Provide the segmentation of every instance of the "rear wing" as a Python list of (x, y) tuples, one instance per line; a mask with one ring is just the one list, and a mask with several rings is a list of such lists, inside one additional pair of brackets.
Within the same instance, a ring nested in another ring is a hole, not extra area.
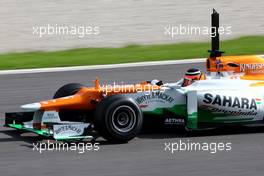
[(211, 32), (215, 35), (211, 35), (211, 50), (207, 50), (210, 54), (209, 58), (207, 59), (206, 66), (208, 74), (208, 75), (212, 76), (216, 75), (220, 76), (220, 77), (224, 75), (231, 76), (232, 79), (258, 80), (264, 80), (264, 58), (260, 56), (255, 55), (243, 56), (222, 56), (223, 51), (220, 51), (220, 47), (219, 24), (219, 13), (214, 9), (213, 8), (213, 12), (211, 15)]

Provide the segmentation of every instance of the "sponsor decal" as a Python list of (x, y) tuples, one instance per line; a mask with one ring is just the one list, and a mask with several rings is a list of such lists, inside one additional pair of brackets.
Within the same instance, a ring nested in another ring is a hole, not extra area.
[(91, 125), (88, 123), (76, 123), (74, 124), (62, 124), (54, 125), (53, 128), (53, 133), (54, 131), (53, 137), (56, 139), (62, 139), (62, 138), (66, 139), (72, 137), (82, 136), (86, 134), (86, 129)]
[(57, 119), (58, 117), (56, 113), (56, 116), (54, 112), (48, 112), (43, 115), (46, 120), (48, 119), (52, 120), (53, 119)]
[[(207, 104), (216, 105), (227, 107), (238, 108), (244, 109), (257, 110), (257, 103), (261, 103), (261, 99), (255, 98), (257, 99), (251, 98), (252, 99), (244, 97), (227, 96), (223, 95), (223, 96), (217, 94), (215, 96), (209, 93), (205, 93), (207, 94), (204, 94), (204, 98), (203, 102)], [(258, 100), (256, 103), (256, 99)]]
[(243, 72), (247, 70), (256, 70), (263, 69), (264, 68), (264, 64), (262, 63), (256, 63), (252, 64), (240, 64), (240, 71)]
[(43, 113), (42, 122), (60, 122), (60, 118), (59, 117), (58, 112), (54, 111), (46, 111)]
[(215, 113), (219, 113), (228, 114), (234, 116), (256, 116), (258, 114), (257, 111), (253, 110), (242, 111), (241, 109), (237, 110), (230, 110), (216, 107), (212, 107), (207, 105), (202, 105), (201, 108), (206, 109), (207, 109), (212, 112)]
[(141, 96), (136, 98), (137, 103), (140, 104), (154, 101), (158, 101), (172, 103), (174, 100), (174, 98), (173, 98), (169, 95), (165, 93), (159, 91), (157, 92), (151, 92), (151, 94), (145, 94)]
[(62, 133), (71, 131), (76, 133), (77, 134), (81, 134), (82, 130), (80, 129), (75, 125), (76, 126), (70, 125), (63, 125), (54, 131), (56, 135), (57, 134), (61, 134)]
[[(263, 99), (258, 98), (254, 98), (240, 97), (235, 96), (217, 95), (219, 94), (214, 95), (209, 93), (205, 93), (204, 95), (203, 102), (206, 104), (201, 107), (206, 108), (213, 112), (218, 113), (230, 114), (234, 116), (254, 116), (258, 114), (257, 111), (257, 105), (261, 104), (262, 100)], [(228, 108), (235, 108), (235, 110), (232, 110)]]
[(165, 125), (169, 125), (180, 124), (184, 124), (185, 123), (184, 119), (169, 118), (166, 118), (164, 122)]

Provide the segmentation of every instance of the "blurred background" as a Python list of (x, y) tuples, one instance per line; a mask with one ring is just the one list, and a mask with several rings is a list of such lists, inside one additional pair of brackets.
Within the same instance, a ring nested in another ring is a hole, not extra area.
[[(210, 15), (214, 7), (220, 14), (220, 25), (225, 26), (232, 26), (232, 35), (224, 35), (221, 39), (232, 38), (248, 35), (259, 35), (264, 34), (264, 15), (263, 10), (264, 4), (264, 0), (252, 0), (248, 1), (242, 0), (223, 0), (219, 1), (205, 0), (164, 0), (160, 1), (148, 0), (98, 0), (94, 1), (74, 0), (55, 0), (0, 0), (0, 53), (19, 51), (54, 50), (61, 50), (75, 48), (98, 47), (118, 47), (133, 44), (152, 44), (175, 43), (190, 41), (209, 41), (209, 35), (178, 35), (173, 38), (164, 35), (164, 26), (177, 26), (180, 24), (198, 26), (210, 26)], [(62, 35), (64, 36), (51, 35), (40, 38), (32, 34), (34, 26), (48, 25), (47, 24), (55, 25), (96, 26), (100, 26), (100, 34), (87, 36), (83, 38), (72, 36)]]

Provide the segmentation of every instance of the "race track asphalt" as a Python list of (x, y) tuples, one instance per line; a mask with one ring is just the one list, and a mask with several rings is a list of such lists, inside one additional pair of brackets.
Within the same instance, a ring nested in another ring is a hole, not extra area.
[[(6, 176), (17, 175), (26, 176), (41, 175), (63, 176), (70, 175), (85, 175), (89, 176), (106, 175), (118, 176), (131, 175), (178, 175), (192, 176), (219, 175), (238, 176), (263, 175), (264, 167), (264, 128), (260, 127), (243, 129), (239, 128), (230, 128), (223, 131), (209, 131), (197, 133), (190, 135), (180, 132), (163, 132), (151, 134), (141, 134), (135, 139), (126, 144), (109, 144), (99, 137), (100, 147), (100, 151), (87, 151), (81, 154), (76, 151), (45, 151), (41, 154), (33, 149), (33, 143), (39, 140), (36, 136), (30, 133), (20, 134), (11, 129), (0, 127), (0, 175)], [(102, 81), (129, 82), (129, 83), (156, 78), (163, 80), (165, 82), (170, 82), (178, 80), (187, 68), (194, 66), (193, 64), (183, 64), (179, 65), (173, 65), (142, 67), (110, 69), (82, 71), (76, 71), (11, 75), (0, 75), (0, 105), (1, 125), (3, 122), (3, 116), (5, 111), (15, 111), (19, 110), (19, 105), (46, 99), (50, 98), (58, 87), (69, 82), (79, 82), (92, 85), (92, 81), (96, 76), (100, 77)], [(209, 142), (213, 143), (216, 142), (232, 143), (232, 149), (229, 151), (218, 151), (214, 154), (207, 151), (176, 151), (172, 153), (165, 149), (165, 143), (179, 143), (181, 139), (183, 141), (204, 143)], [(204, 69), (203, 63), (194, 65), (200, 68)]]

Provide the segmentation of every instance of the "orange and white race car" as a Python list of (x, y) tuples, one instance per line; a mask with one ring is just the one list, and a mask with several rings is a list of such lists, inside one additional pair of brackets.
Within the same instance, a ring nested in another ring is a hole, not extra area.
[[(96, 78), (94, 87), (89, 87), (77, 83), (73, 83), (62, 86), (55, 94), (53, 99), (29, 104), (20, 107), (26, 111), (6, 113), (5, 122), (5, 126), (26, 131), (31, 131), (43, 136), (55, 138), (57, 140), (76, 139), (80, 139), (92, 136), (92, 132), (96, 131), (106, 139), (112, 142), (125, 142), (130, 140), (136, 136), (142, 129), (143, 122), (148, 116), (150, 121), (157, 121), (163, 125), (181, 126), (188, 130), (194, 130), (222, 126), (228, 124), (264, 124), (264, 58), (260, 56), (222, 56), (222, 52), (219, 49), (219, 35), (216, 29), (216, 35), (212, 39), (212, 49), (206, 63), (207, 69), (207, 74), (203, 75), (199, 70), (191, 69), (187, 73), (185, 78), (176, 83), (168, 83), (164, 84), (160, 81), (155, 80), (131, 85), (115, 85), (114, 88), (101, 85)], [(212, 15), (212, 23), (215, 27), (219, 26), (218, 14), (215, 10)]]

